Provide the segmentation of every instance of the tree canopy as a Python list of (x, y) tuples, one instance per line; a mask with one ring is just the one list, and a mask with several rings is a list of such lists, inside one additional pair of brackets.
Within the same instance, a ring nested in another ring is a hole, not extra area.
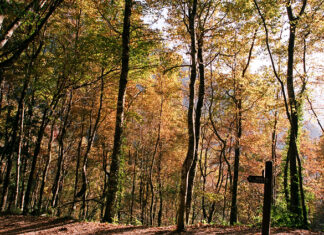
[(2, 0), (0, 7), (0, 212), (65, 216), (88, 220), (155, 226), (176, 224), (178, 232), (184, 230), (186, 225), (195, 223), (238, 224), (259, 224), (262, 218), (263, 187), (247, 182), (248, 175), (261, 175), (266, 160), (274, 163), (272, 224), (280, 226), (305, 227), (318, 226), (323, 208), (324, 131), (323, 94), (323, 2), (318, 0), (283, 1), (263, 0), (230, 0), (226, 1), (190, 0), (137, 1), (133, 0), (58, 0), (40, 1)]

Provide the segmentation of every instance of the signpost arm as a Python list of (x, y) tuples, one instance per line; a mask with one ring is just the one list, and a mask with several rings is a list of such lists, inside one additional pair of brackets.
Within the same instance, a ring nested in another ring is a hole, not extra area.
[(265, 171), (265, 175), (264, 194), (263, 215), (262, 226), (262, 235), (269, 235), (270, 233), (270, 221), (271, 211), (272, 191), (272, 180), (273, 176), (272, 167), (272, 161), (267, 161), (266, 164)]

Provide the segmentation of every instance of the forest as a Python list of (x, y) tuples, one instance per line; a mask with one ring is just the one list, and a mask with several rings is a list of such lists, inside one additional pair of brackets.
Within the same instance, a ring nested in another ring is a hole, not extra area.
[(182, 231), (188, 225), (197, 223), (227, 225), (260, 225), (262, 220), (263, 185), (248, 183), (248, 175), (261, 175), (266, 161), (273, 162), (273, 184), (271, 218), (271, 225), (304, 228), (319, 227), (324, 231), (324, 85), (323, 66), (324, 4), (321, 0), (33, 0), (0, 0), (0, 214), (66, 216), (80, 220), (150, 226), (176, 225), (177, 231)]

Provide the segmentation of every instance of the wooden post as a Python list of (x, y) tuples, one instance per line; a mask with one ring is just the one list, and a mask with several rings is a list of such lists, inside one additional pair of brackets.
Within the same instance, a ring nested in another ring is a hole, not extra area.
[(264, 193), (264, 198), (263, 211), (262, 230), (262, 235), (269, 235), (270, 233), (270, 221), (271, 211), (272, 191), (272, 180), (273, 176), (272, 167), (272, 161), (267, 161), (266, 163), (265, 170), (265, 174)]

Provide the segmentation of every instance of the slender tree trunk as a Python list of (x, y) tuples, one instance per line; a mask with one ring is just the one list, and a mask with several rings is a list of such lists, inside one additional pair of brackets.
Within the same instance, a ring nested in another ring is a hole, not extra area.
[[(30, 147), (31, 143), (30, 139), (33, 139), (31, 138), (33, 123), (33, 117), (34, 115), (33, 110), (35, 106), (35, 90), (33, 90), (32, 93), (30, 101), (26, 104), (28, 104), (28, 109), (27, 114), (25, 118), (26, 123), (25, 127), (26, 133), (24, 134), (26, 138), (25, 148), (27, 152), (31, 152)], [(25, 183), (29, 184), (25, 180), (29, 158), (29, 154), (28, 154), (22, 159), (23, 163), (22, 166), (23, 166), (21, 179), (22, 185), (21, 184), (20, 203), (20, 207), (23, 212), (24, 209), (25, 200), (26, 192), (27, 188), (25, 187)], [(35, 83), (37, 80), (37, 76), (34, 81)]]
[(24, 206), (25, 190), (25, 176), (26, 172), (27, 164), (28, 161), (26, 157), (22, 159), (22, 164), (21, 181), (22, 183), (20, 188), (19, 203), (19, 207), (22, 211)]
[(290, 129), (288, 152), (287, 158), (289, 159), (289, 165), (290, 187), (290, 200), (289, 209), (293, 215), (292, 217), (296, 223), (300, 223), (302, 221), (301, 218), (300, 202), (299, 193), (298, 181), (297, 164), (297, 159), (298, 151), (296, 142), (298, 137), (298, 105), (295, 96), (294, 87), (293, 72), (294, 58), (295, 36), (296, 27), (295, 23), (290, 23), (289, 34), (288, 54), (287, 75), (287, 84), (288, 98), (291, 118), (290, 123), (291, 124)]
[(161, 171), (162, 153), (162, 142), (160, 142), (160, 151), (157, 166), (158, 182), (159, 200), (159, 204), (158, 219), (157, 224), (158, 222), (158, 226), (160, 226), (162, 225), (162, 221), (163, 205), (163, 191), (162, 193), (163, 187), (161, 177)]
[(78, 185), (79, 177), (79, 172), (81, 156), (82, 147), (82, 143), (84, 132), (84, 115), (82, 115), (81, 120), (81, 127), (80, 138), (78, 143), (77, 154), (77, 158), (75, 174), (74, 190), (73, 197), (73, 201), (71, 205), (70, 212), (70, 216), (73, 212), (74, 209), (75, 211), (75, 205), (77, 197), (76, 198)]
[(41, 213), (42, 209), (42, 203), (44, 190), (46, 182), (49, 165), (51, 161), (51, 153), (53, 138), (54, 131), (55, 125), (55, 120), (54, 120), (51, 126), (50, 138), (49, 139), (47, 150), (48, 154), (47, 153), (46, 159), (45, 166), (43, 171), (41, 185), (39, 194), (38, 209)]
[(143, 163), (144, 165), (143, 160), (144, 162), (143, 158), (143, 154), (142, 156), (140, 166), (140, 171), (141, 169), (140, 176), (140, 183), (139, 187), (140, 185), (139, 192), (139, 201), (141, 212), (141, 214), (140, 219), (141, 217), (141, 222), (143, 225), (144, 221), (144, 215), (143, 217), (144, 213), (143, 207), (144, 195), (143, 197), (144, 193), (144, 185), (143, 187), (144, 181), (144, 170)]
[[(86, 191), (88, 183), (87, 176), (87, 172), (88, 156), (92, 147), (93, 142), (97, 131), (101, 115), (103, 101), (104, 87), (103, 72), (102, 70), (101, 81), (100, 98), (98, 111), (96, 117), (95, 122), (92, 126), (92, 111), (90, 114), (90, 121), (88, 140), (87, 147), (84, 156), (82, 175), (82, 186), (80, 191), (77, 196), (83, 196), (83, 202), (82, 206), (83, 212), (83, 219), (85, 219), (86, 213), (85, 214), (86, 195)], [(92, 106), (94, 107), (94, 102)]]
[[(237, 221), (238, 214), (237, 209), (237, 197), (238, 179), (239, 169), (240, 151), (241, 147), (240, 145), (240, 141), (242, 133), (242, 85), (238, 84), (237, 92), (238, 98), (234, 97), (235, 104), (236, 108), (236, 127), (235, 146), (234, 153), (235, 151), (234, 166), (234, 172), (232, 190), (232, 200), (230, 218), (230, 224), (233, 225), (238, 222)], [(244, 78), (252, 57), (252, 53), (254, 46), (255, 41), (257, 32), (257, 30), (255, 30), (252, 43), (249, 52), (246, 64), (242, 71), (242, 78)]]
[(232, 200), (231, 207), (230, 220), (230, 224), (233, 225), (238, 222), (237, 221), (237, 198), (238, 178), (239, 169), (240, 151), (240, 140), (242, 132), (242, 111), (241, 100), (240, 98), (237, 102), (236, 112), (236, 118), (237, 122), (236, 127), (236, 132), (234, 154), (234, 172), (232, 190)]
[(188, 147), (187, 154), (181, 169), (181, 176), (179, 196), (178, 214), (177, 221), (177, 231), (183, 231), (185, 228), (185, 216), (188, 187), (188, 182), (189, 172), (193, 162), (194, 158), (196, 144), (194, 123), (194, 108), (195, 88), (196, 74), (197, 76), (196, 65), (196, 50), (195, 27), (195, 21), (197, 9), (197, 0), (193, 0), (192, 9), (189, 8), (189, 31), (191, 42), (190, 50), (191, 60), (191, 69), (189, 89), (189, 96), (188, 119)]
[[(287, 77), (287, 82), (288, 102), (285, 93), (284, 84), (277, 72), (275, 67), (270, 48), (269, 43), (268, 31), (265, 19), (261, 12), (256, 0), (253, 0), (256, 6), (263, 23), (266, 34), (266, 41), (267, 49), (269, 53), (274, 73), (281, 86), (282, 93), (283, 93), (287, 117), (290, 123), (289, 138), (288, 150), (287, 155), (287, 159), (284, 171), (284, 180), (285, 196), (288, 206), (288, 210), (292, 213), (291, 219), (295, 225), (302, 224), (303, 222), (301, 215), (298, 180), (299, 181), (297, 169), (298, 147), (297, 149), (298, 129), (298, 124), (300, 104), (295, 97), (294, 77), (293, 73), (294, 67), (294, 54), (296, 34), (297, 25), (305, 11), (307, 3), (307, 0), (303, 0), (300, 10), (297, 16), (294, 15), (293, 6), (294, 4), (289, 0), (285, 3), (289, 22), (289, 30), (288, 51), (287, 72), (286, 79)], [(287, 186), (287, 180), (288, 163), (289, 165), (290, 193), (290, 198), (288, 197)], [(305, 81), (302, 88), (302, 93), (305, 88)]]
[(289, 163), (288, 152), (287, 155), (284, 168), (284, 176), (283, 181), (284, 191), (285, 199), (287, 203), (288, 208), (289, 207), (290, 201), (288, 189), (288, 169)]
[[(37, 180), (36, 182), (35, 180), (35, 185), (34, 189), (32, 193), (31, 202), (30, 204), (32, 209), (34, 210), (32, 211), (37, 213), (38, 211), (39, 210), (35, 210), (35, 206), (37, 199), (38, 192), (40, 183), (41, 182)], [(40, 173), (39, 169), (36, 174), (36, 179), (39, 179)]]
[(196, 217), (196, 200), (193, 200), (192, 216), (191, 220), (191, 224), (194, 224)]
[(20, 121), (20, 126), (18, 144), (17, 162), (16, 165), (16, 187), (14, 195), (14, 206), (17, 207), (19, 192), (20, 177), (21, 167), (21, 155), (23, 139), (24, 125), (24, 113), (25, 109), (23, 104), (22, 111)]
[(68, 102), (68, 107), (66, 108), (66, 112), (63, 120), (63, 124), (60, 133), (58, 140), (59, 144), (59, 153), (57, 163), (57, 169), (52, 189), (52, 202), (51, 202), (53, 209), (57, 206), (59, 190), (59, 186), (62, 179), (63, 171), (64, 163), (63, 165), (64, 160), (65, 150), (64, 144), (64, 140), (67, 130), (70, 121), (69, 120), (70, 112), (72, 104), (73, 93), (70, 90), (70, 96)]
[(318, 116), (315, 111), (312, 105), (312, 103), (308, 96), (306, 98), (309, 104), (311, 110), (314, 115), (321, 130), (322, 131), (322, 135), (324, 134), (324, 130), (323, 126), (320, 121)]
[[(109, 177), (109, 172), (107, 171), (107, 167), (108, 151), (107, 151), (105, 143), (103, 141), (102, 146), (102, 156), (103, 166), (103, 170), (105, 174), (104, 175), (104, 183), (103, 190), (101, 196), (101, 201), (104, 201), (104, 199), (106, 195), (107, 185), (107, 181)], [(101, 218), (103, 217), (104, 211), (105, 206), (103, 202), (101, 205), (100, 211), (101, 209), (100, 214)], [(74, 196), (76, 194), (77, 186), (75, 186)], [(74, 185), (77, 185), (77, 181), (76, 184)], [(78, 171), (78, 166), (77, 169)]]
[[(32, 57), (31, 61), (27, 66), (27, 72), (20, 98), (19, 99), (18, 104), (18, 108), (13, 124), (11, 138), (10, 140), (5, 147), (6, 148), (2, 151), (7, 157), (7, 168), (5, 177), (3, 185), (2, 194), (0, 205), (0, 210), (3, 211), (5, 210), (7, 200), (8, 192), (8, 188), (10, 184), (10, 177), (12, 166), (12, 157), (17, 140), (16, 141), (19, 128), (23, 125), (23, 123), (24, 117), (23, 119), (24, 111), (24, 101), (26, 93), (27, 88), (28, 88), (30, 76), (30, 70), (32, 66), (33, 62), (34, 58), (35, 59), (39, 52), (36, 52), (34, 56)], [(20, 144), (21, 140), (20, 141), (19, 139), (18, 144)], [(19, 185), (18, 181), (15, 185)], [(19, 121), (21, 122), (20, 127), (19, 125)], [(18, 174), (18, 179), (19, 181), (19, 172)], [(19, 136), (20, 140), (21, 136)], [(16, 179), (17, 181), (17, 176)]]
[(201, 31), (201, 35), (199, 36), (198, 43), (198, 55), (197, 53), (199, 67), (198, 65), (199, 71), (199, 85), (198, 100), (196, 109), (195, 126), (195, 145), (196, 143), (195, 149), (194, 158), (189, 172), (188, 179), (187, 202), (186, 200), (186, 221), (188, 224), (191, 205), (193, 189), (194, 185), (194, 180), (196, 172), (196, 168), (198, 157), (198, 153), (200, 134), (200, 126), (201, 120), (200, 122), (204, 99), (205, 89), (205, 73), (204, 69), (205, 69), (203, 58), (203, 39), (204, 35)]
[[(23, 126), (24, 114), (24, 101), (27, 89), (29, 84), (30, 78), (31, 69), (34, 61), (40, 52), (41, 48), (41, 45), (34, 54), (31, 59), (27, 66), (26, 70), (27, 70), (22, 90), (21, 95), (18, 101), (18, 109), (13, 123), (11, 137), (10, 141), (5, 145), (5, 149), (3, 151), (4, 155), (8, 156), (7, 157), (7, 168), (5, 177), (3, 185), (1, 201), (0, 202), (0, 211), (4, 211), (6, 204), (8, 193), (8, 188), (10, 184), (10, 177), (12, 166), (12, 157), (17, 140), (17, 136), (19, 128)], [(19, 144), (21, 143), (21, 135), (19, 135), (18, 145)], [(18, 181), (19, 179), (19, 172), (18, 174)], [(22, 131), (19, 132), (22, 134)], [(17, 176), (16, 175), (16, 180), (17, 180)], [(20, 124), (19, 126), (19, 122), (20, 120)], [(16, 189), (17, 191), (17, 187), (16, 185)]]
[(227, 172), (226, 180), (225, 183), (224, 196), (223, 201), (222, 216), (222, 220), (225, 221), (226, 204), (226, 199), (227, 189), (229, 172)]
[(146, 176), (145, 185), (143, 188), (144, 189), (143, 192), (143, 202), (142, 206), (141, 217), (143, 222), (142, 223), (143, 225), (147, 225), (148, 224), (147, 221), (147, 207), (146, 209), (148, 199), (149, 185), (147, 177)]
[(308, 227), (307, 210), (305, 200), (304, 190), (303, 185), (302, 168), (301, 161), (299, 155), (297, 155), (298, 165), (299, 184), (300, 190), (301, 200), (302, 204), (303, 220), (303, 225), (306, 229)]
[[(42, 140), (45, 132), (45, 129), (50, 120), (49, 119), (48, 117), (52, 116), (54, 110), (60, 99), (60, 95), (62, 87), (60, 87), (60, 89), (56, 91), (48, 107), (44, 108), (40, 126), (38, 132), (33, 155), (32, 160), (31, 170), (28, 179), (27, 186), (24, 198), (23, 209), (23, 213), (25, 216), (28, 212), (28, 208), (30, 201), (30, 197), (35, 179), (35, 173), (38, 155), (40, 154)], [(34, 105), (34, 95), (33, 93), (32, 99), (32, 103), (29, 109), (30, 114), (29, 115), (31, 119)]]
[(162, 115), (163, 111), (163, 104), (164, 100), (163, 97), (161, 97), (160, 110), (159, 116), (158, 131), (157, 139), (155, 144), (154, 151), (152, 156), (152, 160), (150, 170), (149, 180), (151, 193), (151, 197), (150, 212), (150, 225), (153, 225), (153, 221), (154, 221), (152, 212), (153, 212), (154, 193), (153, 177), (152, 172), (153, 174), (153, 168), (155, 160), (156, 155), (158, 150), (159, 145), (161, 136)]
[(124, 111), (125, 95), (128, 75), (129, 67), (129, 51), (130, 29), (130, 21), (132, 4), (132, 0), (125, 0), (124, 20), (123, 24), (122, 43), (122, 66), (119, 84), (119, 91), (118, 95), (117, 108), (115, 130), (113, 150), (111, 157), (110, 176), (108, 182), (108, 189), (106, 201), (106, 207), (104, 216), (102, 220), (106, 222), (112, 222), (115, 214), (115, 210), (116, 194), (118, 189), (119, 167), (121, 148), (122, 143), (123, 121)]
[(207, 222), (210, 224), (212, 221), (213, 216), (215, 209), (216, 204), (215, 200), (212, 204), (212, 206), (210, 208)]
[[(276, 197), (277, 193), (276, 188), (276, 168), (277, 156), (276, 152), (277, 144), (277, 127), (278, 117), (278, 113), (276, 110), (274, 116), (274, 121), (272, 133), (272, 138), (271, 143), (272, 141), (271, 148), (271, 152), (272, 160), (274, 164), (274, 168), (273, 187), (273, 203), (275, 206), (276, 202)], [(277, 93), (277, 97), (278, 99), (278, 95)]]
[(200, 165), (201, 177), (203, 178), (202, 187), (202, 205), (203, 219), (205, 220), (207, 219), (207, 215), (205, 201), (205, 194), (206, 182), (207, 164), (207, 158), (208, 148), (206, 148), (204, 156), (204, 164), (202, 167), (202, 151), (201, 149), (200, 160)]
[(37, 159), (40, 151), (42, 139), (44, 134), (45, 128), (48, 122), (48, 119), (47, 114), (48, 110), (47, 108), (43, 111), (43, 115), (41, 124), (39, 129), (35, 147), (33, 156), (32, 161), (31, 170), (29, 175), (28, 180), (27, 186), (24, 199), (23, 209), (23, 213), (24, 215), (28, 213), (28, 209), (29, 204), (30, 196), (34, 182), (35, 178), (34, 176), (36, 168)]
[(133, 211), (135, 196), (136, 179), (136, 173), (137, 157), (137, 149), (135, 152), (134, 159), (135, 157), (134, 161), (133, 172), (132, 187), (131, 196), (130, 215), (130, 223), (133, 223)]
[[(287, 158), (289, 160), (290, 194), (290, 198), (289, 209), (292, 214), (292, 218), (295, 224), (301, 224), (307, 228), (307, 219), (305, 201), (303, 193), (301, 177), (302, 177), (301, 168), (298, 177), (297, 166), (297, 160), (300, 161), (299, 157), (297, 144), (299, 127), (299, 118), (300, 114), (299, 111), (301, 104), (297, 100), (295, 96), (294, 83), (294, 77), (293, 73), (294, 69), (294, 54), (296, 34), (297, 25), (301, 17), (304, 13), (306, 7), (307, 1), (305, 0), (302, 5), (300, 11), (296, 17), (293, 12), (292, 3), (288, 1), (286, 8), (290, 26), (289, 29), (288, 52), (287, 73), (287, 84), (288, 100), (289, 110), (287, 110), (288, 114), (290, 111), (290, 131), (288, 151)], [(304, 217), (304, 221), (302, 218), (300, 205), (299, 190), (300, 190), (302, 198), (302, 202)], [(304, 59), (304, 71), (305, 69), (305, 57)], [(302, 87), (302, 93), (305, 87)], [(306, 83), (302, 84), (305, 86)]]

